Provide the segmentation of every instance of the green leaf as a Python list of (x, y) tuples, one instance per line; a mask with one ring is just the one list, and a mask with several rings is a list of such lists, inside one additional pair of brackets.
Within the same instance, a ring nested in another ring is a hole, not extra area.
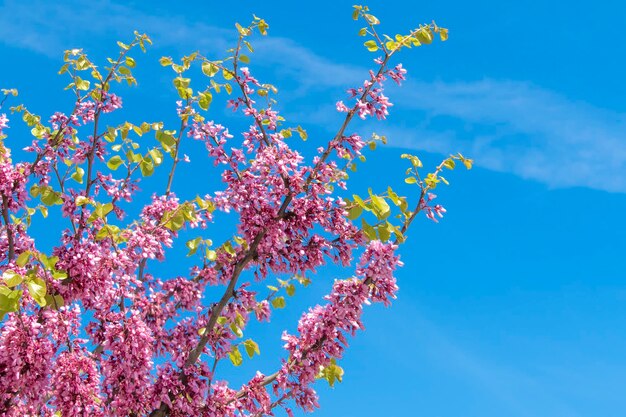
[(371, 195), (372, 202), (374, 206), (375, 210), (375, 214), (380, 218), (388, 216), (390, 212), (390, 207), (383, 197), (381, 197), (377, 195)]
[(398, 48), (398, 43), (394, 41), (388, 41), (385, 43), (385, 47), (389, 50), (392, 51)]
[(369, 50), (367, 51), (373, 52), (377, 51), (379, 48), (378, 44), (373, 40), (369, 40), (365, 42), (364, 41), (364, 46)]
[(400, 206), (401, 202), (400, 197), (395, 193), (391, 187), (388, 187), (387, 191), (389, 198), (396, 206)]
[(53, 270), (55, 267), (59, 259), (58, 256), (51, 256), (49, 257), (42, 253), (40, 254), (39, 255), (39, 259), (40, 261), (43, 265), (46, 270)]
[(433, 39), (432, 31), (428, 28), (422, 28), (416, 33), (416, 37), (419, 41), (420, 42), (424, 44), (428, 44), (432, 43)]
[(403, 159), (409, 159), (412, 165), (416, 168), (421, 168), (423, 165), (419, 158), (416, 156), (409, 154), (402, 154), (401, 157)]
[(203, 72), (206, 76), (211, 77), (215, 76), (219, 71), (219, 67), (211, 62), (207, 61), (203, 62), (201, 67)]
[(389, 240), (390, 236), (390, 232), (386, 223), (382, 223), (384, 224), (380, 224), (377, 228), (380, 241), (385, 242)]
[(286, 304), (284, 297), (280, 296), (275, 298), (272, 300), (272, 306), (275, 308), (280, 309), (285, 308)]
[(2, 275), (3, 280), (5, 285), (10, 288), (17, 286), (23, 282), (24, 278), (23, 276), (11, 270), (6, 270)]
[(75, 172), (70, 177), (79, 183), (82, 184), (83, 182), (84, 169), (78, 166), (77, 166)]
[(101, 219), (105, 217), (113, 208), (113, 206), (111, 203), (107, 203), (103, 205), (98, 203), (97, 203), (93, 214), (94, 214), (96, 218), (100, 218)]
[(175, 78), (174, 77), (173, 82), (174, 86), (178, 89), (186, 89), (189, 85), (191, 81), (191, 79), (189, 78), (185, 78), (180, 76)]
[[(223, 68), (222, 75), (225, 80), (229, 80), (233, 78), (233, 74), (229, 71)], [(226, 85), (225, 88), (227, 88)]]
[(30, 296), (42, 307), (46, 305), (46, 283), (41, 278), (35, 277), (27, 281), (27, 286)]
[(286, 286), (286, 291), (287, 295), (291, 297), (292, 296), (295, 294), (296, 288), (294, 284), (292, 283), (291, 283)]
[(34, 184), (30, 189), (30, 193), (32, 197), (36, 197), (40, 194), (41, 190), (41, 186), (40, 188), (37, 184)]
[(269, 27), (269, 25), (262, 19), (261, 19), (258, 24), (258, 28), (260, 33), (264, 36), (267, 34), (267, 30)]
[(473, 160), (468, 158), (466, 158), (461, 154), (459, 152), (458, 157), (462, 162), (466, 168), (467, 170), (471, 169), (473, 164)]
[(125, 62), (127, 66), (131, 68), (135, 68), (136, 64), (135, 60), (132, 58), (128, 56), (125, 58)]
[(63, 202), (62, 197), (61, 199), (60, 194), (54, 191), (49, 187), (47, 187), (42, 189), (41, 194), (41, 200), (45, 205), (50, 206), (60, 204), (64, 203)]
[(400, 243), (404, 243), (405, 239), (405, 238), (400, 229), (391, 225), (390, 225), (393, 229), (393, 233), (395, 236), (399, 244)]
[(80, 77), (76, 76), (75, 79), (75, 85), (78, 90), (88, 90), (90, 86), (90, 82), (87, 80), (82, 80)]
[(19, 307), (19, 302), (21, 298), (22, 294), (22, 290), (11, 290), (6, 287), (0, 287), (1, 290), (0, 295), (0, 311), (5, 312), (13, 312), (18, 311)]
[(53, 278), (57, 280), (62, 280), (67, 278), (68, 276), (66, 272), (62, 271), (56, 271), (54, 272), (53, 273)]
[(202, 237), (197, 237), (197, 238), (190, 240), (186, 242), (186, 245), (189, 250), (187, 256), (191, 256), (196, 253), (199, 247), (200, 242), (202, 241)]
[(362, 229), (364, 233), (369, 240), (376, 240), (377, 236), (375, 229), (370, 225), (368, 224), (364, 218), (362, 218)]
[(442, 28), (440, 28), (439, 33), (441, 41), (445, 41), (448, 40), (448, 29)]
[(234, 366), (240, 366), (243, 362), (243, 358), (239, 350), (238, 346), (233, 346), (232, 350), (230, 351), (228, 355), (230, 360)]
[(78, 206), (83, 206), (83, 205), (91, 203), (91, 201), (88, 197), (82, 196), (78, 196), (75, 201), (75, 204)]
[(31, 256), (31, 252), (30, 251), (27, 251), (23, 252), (18, 256), (16, 260), (16, 264), (21, 267), (24, 267), (28, 262), (29, 261)]
[(171, 134), (161, 130), (157, 130), (155, 134), (156, 140), (161, 143), (161, 144), (166, 152), (170, 152), (176, 143), (176, 140)]
[(417, 183), (417, 179), (415, 177), (411, 176), (412, 177), (409, 177), (405, 179), (405, 183), (409, 184), (413, 184)]
[(305, 141), (307, 140), (308, 136), (307, 132), (300, 126), (297, 126), (296, 130), (298, 133), (301, 139)]
[[(165, 227), (166, 227), (173, 231), (177, 231), (181, 229), (184, 225), (185, 223), (184, 214), (179, 210), (173, 215), (165, 225)], [(167, 214), (166, 212), (165, 216), (169, 216), (168, 212)]]
[(453, 159), (452, 158), (448, 158), (443, 162), (443, 166), (451, 170), (453, 170), (455, 167), (455, 163)]
[(198, 105), (204, 110), (208, 110), (209, 107), (212, 101), (212, 96), (211, 92), (207, 91), (205, 92), (200, 92), (199, 95)]
[(156, 166), (160, 165), (163, 161), (163, 156), (162, 152), (159, 149), (155, 148), (150, 150), (149, 149), (149, 154), (153, 160), (153, 161)]
[(31, 129), (31, 134), (36, 137), (40, 139), (42, 138), (47, 131), (47, 129), (42, 125), (39, 124), (37, 125)]
[(64, 306), (64, 300), (61, 295), (53, 295), (47, 294), (45, 298), (46, 300), (46, 305), (49, 306), (55, 310), (57, 310), (61, 307)]
[(162, 57), (159, 59), (159, 63), (163, 66), (168, 66), (173, 64), (172, 59), (169, 57)]
[(436, 186), (439, 181), (438, 176), (433, 173), (429, 173), (424, 181), (429, 188), (432, 189), (436, 188)]
[(378, 18), (373, 15), (369, 14), (364, 14), (364, 18), (365, 18), (367, 22), (373, 25), (377, 25), (381, 23), (380, 22)]
[(143, 176), (146, 177), (151, 176), (154, 172), (154, 165), (152, 161), (148, 159), (143, 159), (140, 163), (140, 169)]
[(239, 326), (235, 323), (231, 323), (230, 326), (231, 331), (238, 337), (243, 337), (243, 332)]
[(358, 218), (361, 215), (363, 210), (361, 206), (357, 204), (356, 204), (351, 208), (349, 209), (348, 213), (348, 217), (350, 220), (354, 220)]
[(97, 240), (101, 240), (106, 238), (110, 238), (114, 241), (116, 241), (117, 237), (119, 236), (120, 230), (118, 226), (108, 224), (103, 227), (97, 232), (96, 237)]
[(114, 171), (118, 169), (120, 165), (122, 165), (123, 162), (120, 156), (118, 155), (114, 155), (107, 163), (107, 167), (112, 170)]
[(353, 195), (353, 200), (363, 209), (367, 211), (371, 211), (369, 207), (367, 205), (358, 195), (354, 194)]
[(215, 250), (207, 249), (206, 248), (205, 254), (206, 252), (206, 258), (211, 262), (216, 260), (217, 254)]
[(249, 339), (243, 342), (246, 352), (250, 358), (252, 358), (254, 354), (260, 355), (260, 350), (258, 344), (251, 339)]
[(227, 253), (234, 256), (236, 253), (231, 242), (230, 241), (226, 241), (222, 246), (222, 247), (226, 253)]
[(342, 382), (342, 378), (344, 373), (344, 371), (341, 367), (337, 365), (334, 358), (332, 358), (329, 365), (323, 368), (321, 372), (321, 377), (328, 381), (330, 387), (334, 386), (335, 381)]

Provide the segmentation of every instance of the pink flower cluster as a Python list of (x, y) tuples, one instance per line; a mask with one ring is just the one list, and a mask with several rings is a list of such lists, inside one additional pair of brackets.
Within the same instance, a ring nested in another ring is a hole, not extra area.
[(298, 324), (298, 337), (284, 333), (285, 348), (289, 353), (289, 359), (284, 362), (273, 385), (274, 393), (279, 396), (283, 393), (294, 399), (297, 405), (307, 411), (313, 411), (318, 405), (316, 392), (311, 386), (322, 369), (330, 364), (332, 358), (341, 358), (348, 344), (346, 335), (354, 335), (356, 331), (364, 328), (361, 318), (364, 305), (372, 301), (389, 305), (398, 288), (393, 274), (394, 270), (402, 264), (394, 253), (396, 246), (390, 243), (384, 243), (377, 240), (370, 242), (361, 258), (357, 268), (357, 277), (345, 280), (336, 281), (330, 294), (325, 297), (329, 304), (322, 306), (316, 306), (303, 315)]
[(8, 128), (8, 124), (9, 120), (6, 115), (6, 114), (2, 113), (4, 114), (0, 114), (0, 135), (4, 134), (3, 133), (3, 129)]
[(430, 219), (436, 223), (438, 223), (437, 217), (442, 218), (445, 212), (446, 214), (446, 209), (442, 205), (438, 204), (434, 205), (429, 205), (430, 201), (436, 198), (436, 195), (432, 193), (428, 193), (425, 199), (421, 200), (420, 209), (425, 212), (426, 217)]
[(130, 317), (119, 313), (109, 313), (101, 320), (107, 324), (103, 333), (103, 340), (104, 356), (101, 361), (101, 368), (104, 391), (110, 400), (109, 407), (113, 415), (143, 414), (150, 411), (153, 388), (150, 373), (153, 367), (153, 337), (149, 328), (137, 312), (131, 312)]
[(23, 315), (11, 314), (2, 324), (0, 335), (0, 415), (19, 417), (35, 414), (45, 401), (45, 396), (41, 394), (46, 392), (50, 370), (55, 352), (53, 343), (48, 337), (45, 327), (33, 315)]
[[(111, 137), (100, 118), (122, 107), (122, 99), (107, 88), (79, 95), (72, 113), (57, 112), (33, 131), (38, 138), (24, 150), (32, 155), (32, 163), (12, 163), (8, 149), (0, 158), (1, 227), (0, 232), (0, 275), (10, 269), (26, 282), (2, 286), (2, 297), (21, 295), (20, 306), (7, 313), (0, 325), (0, 416), (172, 416), (259, 417), (272, 414), (280, 406), (291, 416), (290, 403), (310, 412), (319, 405), (313, 385), (322, 371), (344, 355), (350, 337), (362, 328), (363, 306), (375, 301), (389, 306), (398, 289), (393, 272), (402, 265), (392, 242), (367, 241), (360, 228), (349, 219), (346, 203), (335, 190), (346, 189), (345, 162), (359, 157), (366, 143), (359, 134), (343, 133), (352, 117), (385, 119), (392, 104), (382, 91), (387, 76), (400, 85), (407, 73), (400, 64), (390, 70), (379, 60), (380, 69), (358, 88), (348, 90), (354, 106), (338, 102), (336, 110), (347, 113), (346, 122), (336, 137), (321, 147), (311, 161), (290, 146), (288, 126), (273, 104), (272, 90), (252, 76), (248, 67), (238, 68), (230, 82), (240, 93), (226, 103), (251, 123), (238, 135), (217, 122), (205, 120), (196, 98), (178, 102), (177, 115), (182, 120), (180, 136), (203, 142), (207, 156), (221, 172), (221, 183), (200, 180), (199, 186), (212, 186), (201, 199), (185, 201), (170, 190), (177, 163), (171, 164), (166, 193), (153, 195), (132, 221), (125, 220), (125, 202), (132, 202), (140, 189), (136, 154), (129, 154), (129, 169), (111, 170), (106, 168)], [(355, 253), (361, 253), (353, 278), (335, 281), (324, 305), (317, 305), (301, 316), (296, 335), (282, 334), (287, 355), (276, 374), (268, 376), (259, 371), (237, 391), (217, 376), (217, 363), (230, 359), (236, 363), (252, 320), (269, 322), (275, 304), (288, 284), (309, 276), (329, 262), (346, 267), (355, 264)], [(175, 244), (195, 233), (187, 243), (202, 241), (201, 248), (195, 247), (199, 261), (186, 272), (168, 275), (157, 265), (181, 247)], [(41, 201), (63, 215), (62, 222), (47, 224), (45, 246), (31, 236), (26, 219)], [(229, 213), (236, 218), (235, 236), (210, 247), (205, 229), (217, 217), (221, 223)], [(441, 206), (428, 204), (435, 197), (430, 193), (419, 208), (432, 220), (446, 212)], [(294, 281), (280, 281), (283, 287), (257, 290), (255, 282), (272, 276)], [(179, 142), (174, 152), (162, 143), (161, 154), (179, 159)], [(217, 302), (206, 302), (221, 286), (227, 288)], [(256, 92), (268, 100), (264, 108), (255, 103)], [(0, 117), (0, 136), (9, 123), (4, 113)], [(42, 249), (52, 240), (56, 245), (47, 257)], [(34, 196), (31, 201), (26, 190), (35, 183)]]
[(100, 375), (97, 364), (91, 355), (83, 348), (78, 348), (71, 351), (67, 350), (62, 352), (56, 360), (52, 374), (51, 384), (52, 388), (52, 395), (51, 404), (64, 416), (88, 417), (93, 416), (104, 416), (102, 409), (102, 398), (100, 390)]

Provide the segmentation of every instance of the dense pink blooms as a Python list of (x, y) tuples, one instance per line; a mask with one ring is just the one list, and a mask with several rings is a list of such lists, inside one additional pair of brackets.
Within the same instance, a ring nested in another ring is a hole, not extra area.
[(35, 412), (45, 403), (45, 394), (55, 351), (52, 341), (48, 338), (44, 326), (32, 315), (23, 315), (11, 314), (2, 324), (2, 329), (0, 333), (0, 415), (20, 417)]
[(103, 401), (100, 391), (100, 375), (95, 360), (83, 349), (76, 349), (72, 351), (63, 351), (58, 357), (52, 372), (52, 396), (51, 403), (62, 415), (82, 417), (95, 416), (104, 416), (103, 409)]
[(284, 333), (285, 348), (289, 353), (289, 359), (283, 363), (273, 386), (275, 393), (286, 393), (295, 400), (297, 405), (307, 411), (311, 411), (318, 406), (316, 393), (311, 386), (322, 368), (328, 366), (333, 358), (341, 358), (348, 344), (346, 335), (354, 335), (356, 331), (364, 328), (361, 319), (363, 306), (371, 302), (381, 302), (388, 306), (398, 289), (392, 272), (402, 264), (394, 253), (395, 245), (374, 240), (368, 246), (361, 258), (357, 268), (357, 278), (336, 281), (330, 294), (324, 298), (329, 302), (323, 306), (317, 306), (311, 309), (301, 317), (298, 326), (299, 335), (295, 336)]
[[(392, 238), (371, 239), (354, 220), (351, 192), (346, 194), (349, 166), (363, 157), (366, 140), (347, 129), (353, 117), (385, 119), (392, 104), (384, 94), (383, 84), (388, 77), (400, 85), (407, 71), (400, 64), (390, 69), (382, 59), (359, 88), (348, 89), (351, 104), (335, 103), (345, 120), (337, 135), (324, 142), (316, 142), (317, 152), (311, 157), (295, 149), (295, 131), (305, 138), (303, 128), (287, 124), (273, 98), (277, 89), (256, 80), (240, 54), (218, 64), (235, 63), (233, 74), (219, 67), (226, 84), (211, 83), (212, 95), (228, 89), (227, 105), (249, 123), (232, 131), (206, 116), (206, 106), (185, 87), (177, 88), (182, 98), (176, 104), (177, 129), (154, 123), (116, 125), (110, 113), (122, 108), (122, 99), (111, 90), (112, 84), (134, 66), (124, 51), (110, 78), (86, 85), (74, 77), (73, 110), (41, 118), (21, 109), (35, 139), (24, 149), (30, 162), (15, 162), (8, 147), (0, 146), (0, 314), (0, 416), (169, 416), (251, 417), (272, 416), (278, 406), (291, 416), (293, 405), (310, 412), (319, 406), (314, 384), (322, 372), (343, 357), (349, 338), (364, 328), (362, 310), (370, 303), (390, 304), (398, 289), (394, 273), (401, 264)], [(256, 373), (245, 383), (234, 386), (223, 380), (223, 362), (239, 363), (260, 352), (250, 333), (273, 317), (273, 308), (283, 307), (285, 294), (292, 296), (298, 282), (306, 285), (319, 269), (328, 264), (356, 268), (351, 278), (335, 280), (323, 304), (314, 306), (302, 315), (294, 334), (283, 332), (285, 355), (274, 374)], [(219, 178), (193, 178), (199, 196), (186, 196), (188, 188), (177, 189), (176, 165), (190, 159), (182, 152), (188, 145), (205, 147), (193, 160), (211, 163)], [(445, 213), (443, 206), (430, 204), (435, 196), (429, 193), (416, 207), (434, 220)], [(89, 68), (78, 49), (65, 56), (72, 73)], [(31, 219), (51, 215), (40, 239), (30, 228)], [(140, 181), (162, 164), (170, 175), (154, 175), (150, 181), (167, 180), (167, 187)], [(4, 138), (9, 119), (0, 114), (0, 138)], [(190, 255), (183, 263), (173, 257), (183, 249)], [(380, 216), (379, 232), (392, 217)], [(226, 236), (212, 236), (215, 230), (230, 230)], [(181, 74), (175, 85), (187, 83)]]
[(102, 319), (104, 323), (103, 340), (103, 358), (101, 364), (104, 391), (109, 403), (110, 412), (114, 415), (122, 416), (131, 413), (141, 414), (149, 411), (153, 388), (151, 382), (150, 372), (153, 366), (153, 337), (150, 330), (137, 313), (131, 312), (130, 317), (124, 318), (121, 314), (109, 313)]

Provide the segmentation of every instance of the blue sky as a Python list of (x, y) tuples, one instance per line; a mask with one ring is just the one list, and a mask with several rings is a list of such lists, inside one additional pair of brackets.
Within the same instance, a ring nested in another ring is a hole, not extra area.
[[(410, 149), (432, 165), (450, 152), (460, 151), (476, 160), (475, 170), (453, 174), (451, 187), (437, 193), (449, 212), (440, 224), (419, 221), (401, 252), (406, 265), (398, 274), (401, 294), (391, 309), (369, 308), (366, 315), (367, 331), (356, 336), (342, 364), (346, 372), (344, 382), (331, 390), (319, 383), (322, 399), (318, 416), (418, 415), (432, 417), (620, 416), (626, 407), (623, 389), (626, 383), (626, 286), (624, 279), (626, 240), (626, 66), (622, 52), (626, 34), (622, 29), (626, 7), (618, 2), (500, 1), (446, 2), (373, 1), (369, 4), (390, 34), (433, 20), (450, 29), (450, 40), (403, 54), (399, 59), (408, 70), (409, 81), (400, 89), (388, 89), (395, 106), (387, 123), (359, 123), (358, 130), (365, 135), (373, 131), (389, 136), (390, 145), (377, 151), (352, 179), (357, 190), (399, 183), (404, 169), (398, 156)], [(316, 146), (335, 130), (340, 117), (333, 111), (335, 101), (345, 98), (344, 90), (364, 80), (372, 55), (365, 51), (350, 16), (352, 1), (297, 2), (293, 1), (245, 2), (173, 2), (5, 1), (0, 3), (0, 87), (18, 87), (21, 99), (34, 111), (45, 115), (68, 104), (71, 96), (61, 94), (65, 80), (56, 75), (64, 48), (82, 47), (96, 59), (115, 54), (115, 39), (129, 39), (134, 29), (147, 32), (156, 43), (145, 56), (137, 56), (139, 89), (123, 91), (126, 118), (175, 121), (170, 74), (156, 63), (161, 55), (179, 56), (198, 49), (209, 56), (220, 57), (234, 36), (233, 22), (247, 23), (254, 13), (270, 22), (270, 36), (253, 40), (256, 49), (251, 66), (258, 77), (281, 88), (281, 109), (288, 119), (307, 128), (312, 139), (305, 146)], [(282, 327), (293, 328), (294, 319), (305, 306), (317, 302), (330, 287), (335, 270), (327, 270), (276, 318), (274, 331), (265, 330), (262, 357), (246, 365), (250, 372), (258, 368), (268, 373), (276, 367)], [(200, 185), (179, 182), (178, 194), (193, 194)], [(222, 376), (236, 380), (246, 378), (225, 365)], [(215, 119), (228, 120), (228, 113), (216, 106), (213, 110)]]

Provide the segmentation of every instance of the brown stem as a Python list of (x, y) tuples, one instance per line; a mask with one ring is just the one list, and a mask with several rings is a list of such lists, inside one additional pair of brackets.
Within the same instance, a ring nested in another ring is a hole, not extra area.
[[(185, 114), (181, 114), (181, 119), (182, 117), (180, 131), (176, 142), (173, 160), (173, 164), (170, 172), (168, 178), (168, 182), (166, 187), (165, 196), (169, 196), (171, 189), (173, 181), (174, 174), (178, 163), (179, 162), (178, 158), (180, 145), (182, 139), (182, 135), (187, 125), (185, 118)], [(189, 105), (189, 101), (187, 104)]]
[[(230, 299), (234, 294), (234, 289), (241, 273), (250, 261), (254, 258), (259, 244), (267, 232), (267, 229), (263, 229), (257, 235), (243, 257), (236, 264), (227, 288), (220, 300), (211, 310), (208, 324), (205, 328), (205, 332), (199, 341), (197, 346), (191, 351), (183, 367), (184, 368), (192, 365), (197, 361), (209, 340), (221, 311), (224, 309)], [(326, 149), (311, 172), (305, 183), (305, 192), (309, 190), (311, 184), (317, 172), (330, 155), (333, 148), (332, 146), (335, 141), (340, 140), (351, 121), (356, 113), (357, 104), (349, 111), (342, 125), (337, 133), (329, 143)], [(277, 216), (278, 220), (285, 215), (288, 206), (295, 196), (290, 192), (285, 198), (278, 211)], [(166, 403), (161, 403), (160, 407), (151, 413), (149, 417), (163, 417), (169, 412), (169, 408)], [(375, 77), (376, 79), (385, 72), (386, 65), (391, 55), (387, 53)], [(375, 83), (375, 78), (370, 85), (364, 91), (358, 100), (363, 100), (371, 90)], [(246, 105), (249, 105), (247, 96), (243, 90), (243, 86), (237, 81), (246, 99)], [(255, 117), (255, 121), (258, 125), (262, 125)], [(235, 72), (237, 68), (237, 61), (235, 58)], [(264, 128), (261, 127), (262, 134), (265, 134)], [(181, 372), (181, 376), (184, 381), (184, 373)], [(240, 44), (238, 44), (237, 51), (240, 49)], [(266, 141), (268, 136), (263, 136)], [(269, 380), (266, 385), (272, 382)], [(234, 78), (237, 80), (236, 73)]]
[[(418, 214), (421, 210), (423, 199), (425, 195), (429, 188), (423, 188), (420, 194), (420, 197), (417, 204), (415, 209), (409, 218), (406, 219), (401, 230), (401, 232), (403, 235), (408, 229)], [(264, 387), (270, 384), (275, 381), (280, 372), (277, 371), (267, 376), (261, 381), (260, 386)], [(244, 397), (246, 395), (245, 391), (241, 390), (236, 394), (235, 399), (239, 399)], [(363, 280), (363, 283), (367, 285), (371, 283), (372, 279), (371, 277), (368, 277)], [(312, 349), (316, 347), (320, 348), (322, 344), (317, 342)], [(399, 240), (397, 237), (393, 244), (398, 244)], [(304, 358), (308, 352), (308, 350), (303, 353)]]
[(10, 263), (13, 259), (15, 255), (15, 252), (13, 231), (11, 228), (9, 217), (9, 209), (8, 205), (9, 201), (7, 196), (2, 195), (2, 215), (6, 226), (6, 230), (8, 243), (8, 262)]

